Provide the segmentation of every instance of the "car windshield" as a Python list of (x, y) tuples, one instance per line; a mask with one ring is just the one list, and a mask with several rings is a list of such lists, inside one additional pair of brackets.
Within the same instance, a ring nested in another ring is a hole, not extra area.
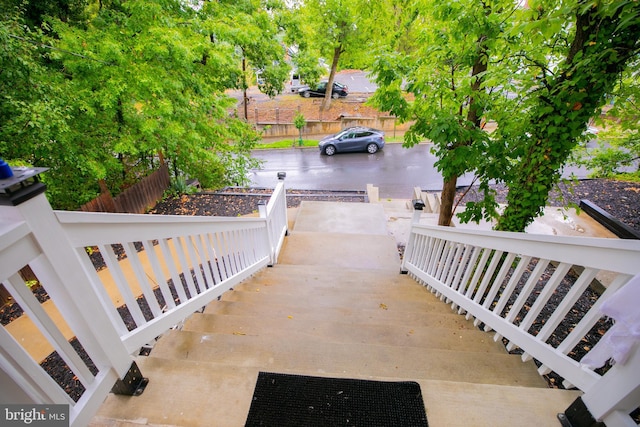
[(337, 139), (343, 139), (349, 135), (351, 131), (350, 129), (346, 129), (335, 135), (336, 140)]

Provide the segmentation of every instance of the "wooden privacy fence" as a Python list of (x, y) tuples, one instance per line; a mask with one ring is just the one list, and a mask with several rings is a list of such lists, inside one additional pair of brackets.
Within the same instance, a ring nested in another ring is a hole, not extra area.
[(148, 208), (153, 206), (161, 197), (170, 184), (169, 174), (167, 165), (163, 164), (154, 172), (133, 186), (127, 189), (121, 194), (114, 198), (109, 192), (105, 192), (95, 199), (81, 206), (80, 210), (88, 212), (134, 213), (144, 213)]

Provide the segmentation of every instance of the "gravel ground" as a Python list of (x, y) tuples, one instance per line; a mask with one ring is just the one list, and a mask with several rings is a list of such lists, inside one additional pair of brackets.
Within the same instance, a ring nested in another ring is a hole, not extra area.
[[(588, 199), (640, 233), (640, 184), (597, 179), (581, 181), (568, 186), (563, 186), (551, 195), (549, 205), (563, 205), (558, 200), (577, 204), (582, 199)], [(257, 212), (258, 202), (268, 200), (271, 189), (256, 189), (230, 188), (219, 192), (211, 193), (205, 192), (168, 199), (159, 203), (150, 213), (156, 214), (238, 216)], [(84, 389), (58, 355), (54, 352), (41, 364), (75, 401), (80, 397)], [(366, 201), (365, 192), (332, 192), (287, 190), (287, 203), (289, 207), (297, 207), (304, 200), (323, 200), (361, 203)], [(578, 360), (584, 352), (589, 349), (610, 326), (610, 322), (604, 321), (595, 327), (586, 339), (591, 341), (581, 343), (581, 348), (574, 349), (571, 355)], [(8, 304), (0, 309), (0, 322), (5, 325), (21, 315), (22, 311), (17, 304)], [(578, 303), (586, 311), (598, 296), (586, 293)], [(546, 377), (550, 387), (561, 387), (561, 378), (551, 375)], [(471, 188), (465, 196), (465, 201), (476, 200), (479, 196), (475, 188)], [(34, 291), (42, 302), (49, 298), (41, 287), (35, 287)], [(496, 187), (498, 202), (504, 202), (506, 190), (500, 187)], [(579, 320), (580, 312), (577, 318), (566, 322), (566, 333)], [(127, 307), (121, 307), (120, 311), (124, 318), (129, 317)], [(141, 307), (147, 306), (146, 301), (139, 301)], [(562, 284), (566, 289), (570, 288), (571, 283)], [(96, 371), (89, 359), (90, 370)], [(560, 330), (557, 334), (561, 337), (564, 332)], [(468, 189), (460, 189), (460, 195)], [(79, 353), (85, 353), (79, 345)], [(73, 345), (78, 346), (78, 342), (74, 340)]]
[[(585, 199), (594, 203), (614, 217), (638, 232), (640, 232), (640, 183), (599, 179), (589, 179), (559, 185), (557, 189), (551, 192), (548, 203), (549, 206), (564, 206), (570, 203), (578, 205), (581, 199)], [(506, 203), (507, 189), (503, 186), (494, 186), (496, 193), (496, 199), (498, 203)], [(477, 201), (482, 197), (477, 191), (477, 187), (472, 187), (465, 197), (465, 201)], [(466, 189), (460, 189), (459, 194), (465, 193)]]

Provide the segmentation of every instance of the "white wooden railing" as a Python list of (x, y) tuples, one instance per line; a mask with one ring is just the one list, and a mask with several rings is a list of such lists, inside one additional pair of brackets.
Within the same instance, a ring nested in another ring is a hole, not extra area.
[[(602, 304), (640, 272), (640, 242), (627, 240), (542, 236), (419, 225), (419, 214), (414, 219), (403, 263), (403, 269), (462, 314), (487, 331), (495, 331), (495, 340), (504, 340), (508, 350), (520, 350), (524, 362), (533, 358), (538, 361), (540, 375), (553, 371), (563, 378), (565, 386), (577, 388), (585, 392), (582, 399), (596, 420), (604, 420), (609, 427), (635, 424), (628, 414), (640, 405), (640, 354), (637, 343), (625, 365), (616, 364), (603, 375), (586, 368), (574, 354), (588, 353), (590, 349), (582, 340), (603, 317), (599, 310)], [(598, 293), (588, 293), (592, 300), (586, 310), (581, 307), (580, 302), (595, 278), (607, 274), (610, 283), (598, 299)], [(577, 316), (574, 321), (569, 318), (572, 311)], [(560, 334), (561, 329), (569, 330), (569, 334)]]
[[(284, 181), (280, 181), (271, 200), (259, 218), (227, 218), (89, 213), (53, 211), (44, 195), (40, 194), (15, 206), (0, 206), (0, 281), (28, 316), (22, 316), (0, 329), (0, 403), (69, 404), (71, 426), (86, 425), (115, 383), (131, 372), (133, 357), (141, 348), (258, 270), (276, 262), (287, 227)], [(78, 395), (70, 395), (41, 366), (42, 360), (54, 351), (66, 364), (70, 373), (85, 390)], [(41, 305), (18, 272), (26, 266), (30, 266), (51, 299)], [(81, 351), (68, 342), (75, 337), (82, 347)]]

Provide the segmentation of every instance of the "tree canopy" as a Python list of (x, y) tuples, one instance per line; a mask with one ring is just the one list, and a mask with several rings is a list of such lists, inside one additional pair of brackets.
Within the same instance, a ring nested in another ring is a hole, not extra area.
[[(259, 136), (235, 111), (236, 100), (224, 94), (229, 89), (245, 90), (259, 74), (261, 90), (271, 97), (281, 92), (290, 67), (285, 57), (289, 46), (299, 49), (292, 61), (308, 83), (315, 83), (327, 72), (320, 59), (329, 61), (329, 85), (339, 67), (357, 67), (373, 72), (379, 86), (371, 102), (412, 125), (404, 140), (407, 148), (427, 138), (433, 143), (438, 167), (444, 178), (442, 224), (449, 224), (454, 210), (457, 176), (474, 172), (485, 196), (481, 202), (468, 203), (462, 220), (498, 219), (498, 229), (521, 231), (540, 213), (574, 149), (584, 140), (586, 127), (609, 99), (617, 100), (610, 116), (618, 118), (617, 130), (602, 133), (608, 144), (623, 147), (619, 151), (601, 150), (591, 164), (611, 169), (611, 161), (628, 162), (638, 156), (637, 119), (640, 18), (640, 3), (621, 0), (531, 0), (525, 3), (503, 0), (382, 0), (375, 2), (360, 0), (225, 0), (209, 1), (181, 0), (58, 0), (45, 4), (36, 0), (7, 0), (0, 14), (0, 154), (8, 160), (50, 167), (48, 195), (55, 207), (72, 209), (96, 196), (105, 187), (117, 194), (161, 162), (168, 162), (175, 176), (193, 176), (208, 188), (244, 183), (247, 169), (255, 164), (249, 153)], [(509, 190), (507, 207), (500, 213), (490, 183), (504, 183)], [(485, 130), (487, 122), (495, 123), (493, 133)]]
[[(437, 166), (444, 176), (443, 207), (439, 223), (447, 226), (452, 213), (456, 177), (466, 172), (474, 172), (485, 195), (483, 202), (468, 204), (462, 220), (498, 219), (497, 229), (521, 232), (542, 211), (550, 190), (558, 181), (572, 151), (583, 138), (589, 120), (596, 115), (628, 64), (637, 59), (640, 32), (638, 27), (640, 8), (637, 2), (570, 0), (555, 2), (533, 0), (524, 5), (515, 2), (480, 0), (441, 2), (422, 0), (407, 2), (397, 0), (394, 5), (405, 8), (394, 40), (404, 40), (401, 50), (399, 44), (383, 46), (374, 68), (380, 87), (372, 101), (413, 124), (405, 137), (405, 145), (410, 146), (425, 138), (432, 140), (438, 160)], [(502, 182), (509, 188), (507, 207), (500, 214), (489, 183)], [(481, 130), (484, 121), (495, 121), (497, 128), (491, 135)], [(413, 96), (404, 96), (404, 90)]]
[[(250, 126), (230, 113), (237, 101), (226, 95), (225, 90), (246, 86), (242, 57), (250, 58), (253, 67), (260, 67), (269, 78), (266, 90), (279, 91), (286, 76), (283, 47), (274, 37), (275, 25), (263, 1), (207, 2), (199, 8), (178, 0), (105, 2), (85, 8), (88, 19), (81, 23), (53, 16), (42, 17), (43, 28), (27, 25), (24, 11), (17, 7), (3, 14), (0, 35), (3, 39), (2, 72), (3, 95), (1, 106), (0, 151), (5, 158), (51, 168), (45, 178), (49, 187), (48, 195), (54, 207), (71, 209), (99, 194), (101, 180), (114, 194), (135, 182), (158, 162), (169, 162), (175, 176), (193, 176), (208, 188), (245, 183), (247, 169), (256, 163), (250, 158), (250, 150), (259, 136)], [(245, 19), (244, 25), (238, 27), (238, 18)]]

